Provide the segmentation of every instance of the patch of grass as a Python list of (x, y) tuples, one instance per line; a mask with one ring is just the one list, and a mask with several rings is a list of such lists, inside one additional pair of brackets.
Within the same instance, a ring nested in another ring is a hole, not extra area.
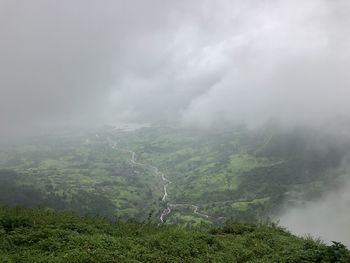
[(73, 214), (55, 212), (43, 209), (29, 209), (0, 207), (0, 258), (2, 262), (23, 262), (27, 263), (48, 262), (174, 262), (286, 262), (294, 263), (305, 262), (350, 262), (350, 251), (340, 243), (335, 242), (332, 246), (327, 246), (318, 241), (296, 237), (284, 230), (274, 225), (264, 225), (231, 221), (227, 221), (223, 228), (213, 228), (209, 231), (202, 230), (193, 227), (165, 226), (158, 227), (157, 225), (140, 223), (133, 221), (118, 221), (111, 223), (99, 218), (79, 217)]

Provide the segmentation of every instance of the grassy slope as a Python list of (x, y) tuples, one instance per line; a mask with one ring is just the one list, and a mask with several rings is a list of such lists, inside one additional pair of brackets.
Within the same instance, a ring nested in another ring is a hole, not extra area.
[(38, 209), (10, 208), (0, 207), (0, 262), (12, 262), (108, 262), (350, 262), (350, 255), (348, 250), (340, 244), (329, 246), (324, 245), (314, 240), (298, 238), (275, 226), (260, 225), (234, 222), (227, 222), (223, 228), (219, 228), (208, 231), (172, 226), (164, 226), (158, 227), (151, 224), (143, 224), (135, 222), (121, 222), (109, 223), (101, 219), (83, 218), (70, 214)]

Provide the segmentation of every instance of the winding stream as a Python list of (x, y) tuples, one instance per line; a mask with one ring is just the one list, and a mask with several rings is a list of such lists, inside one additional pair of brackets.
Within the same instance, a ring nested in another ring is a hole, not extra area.
[[(183, 203), (183, 204), (176, 204), (168, 203), (167, 200), (168, 196), (167, 187), (172, 183), (169, 179), (165, 177), (164, 173), (160, 172), (158, 168), (154, 166), (148, 164), (140, 163), (135, 160), (136, 153), (133, 151), (127, 149), (117, 148), (117, 146), (115, 142), (112, 147), (114, 149), (123, 151), (127, 152), (131, 154), (130, 162), (135, 165), (144, 166), (146, 166), (153, 170), (156, 176), (157, 176), (161, 179), (163, 186), (162, 196), (162, 200), (166, 205), (166, 207), (162, 212), (159, 218), (161, 224), (165, 223), (165, 220), (167, 216), (171, 213), (172, 209), (172, 207), (185, 206), (194, 208), (193, 209), (193, 213), (200, 216), (207, 218), (215, 218), (200, 212), (198, 212), (199, 208), (199, 206), (192, 204)], [(216, 218), (219, 219), (224, 219), (224, 217), (219, 217), (221, 218)]]

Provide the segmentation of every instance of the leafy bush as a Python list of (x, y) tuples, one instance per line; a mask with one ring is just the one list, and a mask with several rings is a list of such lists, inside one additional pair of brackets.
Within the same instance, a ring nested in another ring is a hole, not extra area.
[(56, 212), (45, 209), (33, 209), (0, 207), (0, 262), (127, 262), (297, 262), (350, 262), (350, 251), (340, 243), (335, 242), (330, 247), (319, 241), (308, 238), (299, 238), (274, 225), (247, 223), (232, 221), (227, 221), (223, 227), (205, 231), (195, 228), (187, 228), (179, 226), (160, 226), (132, 221), (118, 221), (111, 223), (99, 218), (80, 217), (70, 213)]

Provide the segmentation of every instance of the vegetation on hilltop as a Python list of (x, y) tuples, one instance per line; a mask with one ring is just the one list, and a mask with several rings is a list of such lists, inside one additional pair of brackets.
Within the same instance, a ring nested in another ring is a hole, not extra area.
[(56, 262), (68, 262), (72, 263), (87, 262), (232, 262), (350, 262), (350, 252), (342, 244), (334, 242), (330, 247), (318, 241), (307, 238), (299, 238), (274, 225), (265, 225), (232, 221), (227, 221), (223, 227), (206, 230), (176, 226), (158, 226), (148, 223), (139, 223), (135, 221), (118, 221), (111, 223), (99, 218), (80, 217), (73, 214), (52, 211), (45, 209), (33, 209), (0, 207), (0, 261), (4, 263), (21, 262), (25, 263)]

